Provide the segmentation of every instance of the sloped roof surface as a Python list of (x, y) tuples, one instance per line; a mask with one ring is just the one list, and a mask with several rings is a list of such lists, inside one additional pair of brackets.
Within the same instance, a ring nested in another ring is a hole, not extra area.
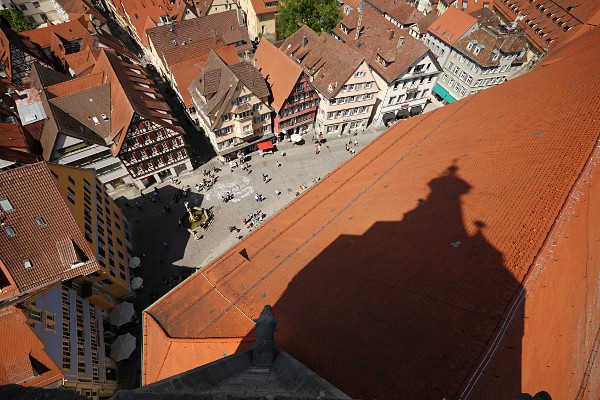
[[(429, 50), (422, 42), (412, 37), (407, 29), (401, 29), (386, 19), (380, 14), (370, 7), (364, 7), (363, 15), (360, 28), (361, 32), (358, 38), (355, 38), (359, 11), (353, 9), (341, 22), (348, 30), (347, 34), (341, 30), (339, 25), (334, 28), (334, 32), (349, 46), (365, 57), (370, 66), (378, 72), (388, 83), (396, 79), (404, 73), (409, 67)], [(390, 64), (385, 67), (376, 60), (379, 54)]]
[(21, 310), (13, 306), (0, 310), (0, 331), (4, 333), (0, 344), (0, 356), (2, 360), (0, 364), (0, 384), (17, 384), (28, 387), (33, 386), (44, 387), (65, 377), (61, 370), (46, 352), (43, 343), (29, 327), (27, 317)]
[(82, 23), (78, 19), (64, 23), (58, 24), (22, 32), (21, 35), (26, 36), (32, 41), (38, 44), (43, 48), (51, 47), (52, 42), (57, 36), (65, 40), (70, 41), (82, 38), (85, 35), (89, 35), (90, 33)]
[[(526, 75), (395, 126), (244, 239), (148, 309), (145, 318), (154, 318), (167, 337), (193, 341), (220, 338), (245, 338), (251, 331), (250, 319), (257, 317), (264, 304), (272, 304), (278, 320), (277, 343), (307, 366), (353, 398), (456, 398), (501, 330), (524, 280), (530, 276), (536, 255), (544, 252), (548, 234), (558, 229), (566, 199), (574, 198), (584, 170), (597, 173), (597, 163), (589, 160), (597, 144), (600, 127), (600, 76), (595, 72), (600, 61), (600, 28), (592, 34), (579, 38), (588, 44), (580, 52), (544, 65)], [(503, 347), (496, 357), (515, 362), (502, 370), (504, 384), (479, 398), (508, 398), (526, 387), (541, 387), (540, 378), (523, 372), (529, 365), (521, 364), (520, 347)], [(510, 328), (518, 338), (528, 334), (517, 319)], [(577, 223), (585, 226), (587, 216), (579, 214)], [(542, 382), (549, 387), (562, 385), (556, 380)], [(566, 240), (560, 233), (549, 246)], [(143, 351), (151, 356), (156, 343)], [(558, 287), (548, 292), (551, 300), (552, 291), (575, 289)], [(145, 366), (157, 361), (144, 357)]]
[[(278, 11), (278, 0), (250, 0), (251, 2), (252, 7), (257, 15), (269, 13), (274, 13)], [(274, 3), (277, 5), (267, 7), (267, 3)]]
[(180, 63), (203, 56), (207, 57), (211, 50), (215, 51), (220, 48), (225, 46), (225, 42), (221, 38), (215, 37), (205, 39), (181, 46), (175, 46), (167, 50), (162, 54), (163, 58), (169, 66)]
[[(6, 214), (5, 224), (11, 226), (15, 232), (15, 236), (9, 237), (5, 231), (0, 232), (0, 259), (4, 264), (21, 292), (41, 287), (64, 280), (89, 274), (99, 269), (93, 252), (89, 246), (56, 186), (55, 180), (45, 163), (41, 162), (0, 173), (0, 199), (7, 198), (15, 209)], [(72, 264), (77, 260), (75, 245), (81, 249), (88, 259), (82, 265), (72, 268)], [(45, 226), (37, 226), (35, 217), (42, 217), (45, 222)], [(24, 260), (30, 260), (32, 267), (25, 268)]]
[(428, 32), (432, 34), (447, 44), (451, 45), (466, 33), (471, 27), (477, 23), (477, 19), (471, 15), (454, 7), (450, 7), (428, 27)]
[[(191, 96), (190, 92), (187, 90), (192, 83), (201, 73), (206, 65), (208, 58), (208, 54), (181, 62), (176, 64), (170, 65), (170, 69), (184, 102), (187, 107), (192, 107)], [(216, 54), (228, 65), (238, 64), (239, 60), (236, 47), (232, 45), (228, 45), (215, 50)]]
[(582, 0), (578, 1), (568, 0), (515, 0), (508, 3), (498, 0), (494, 0), (494, 9), (507, 20), (512, 21), (516, 20), (517, 14), (523, 18), (519, 24), (525, 31), (530, 42), (539, 50), (556, 49), (566, 44), (574, 38), (600, 24), (600, 3), (596, 0)]
[(257, 68), (265, 79), (271, 92), (272, 98), (271, 106), (279, 113), (285, 101), (291, 94), (302, 73), (302, 68), (295, 62), (267, 40), (263, 38), (260, 42), (253, 57), (252, 64)]
[[(478, 62), (479, 65), (488, 66), (498, 66), (503, 55), (524, 52), (521, 57), (517, 56), (512, 62), (512, 64), (524, 63), (527, 59), (526, 51), (528, 47), (524, 36), (522, 32), (517, 32), (496, 34), (500, 29), (496, 27), (483, 27), (467, 35), (463, 38), (455, 42), (454, 48), (466, 55), (470, 58)], [(484, 47), (475, 55), (475, 50), (479, 45)], [(498, 52), (498, 57), (494, 61), (494, 52)], [(473, 43), (472, 47), (469, 51), (469, 43)]]
[[(308, 75), (313, 77), (312, 84), (325, 96), (329, 98), (335, 97), (364, 60), (364, 57), (355, 50), (350, 48), (326, 33), (318, 35), (305, 25), (281, 43), (280, 50), (295, 60), (299, 59), (303, 69)], [(331, 84), (332, 91), (328, 90)]]
[(10, 49), (11, 45), (35, 57), (37, 60), (50, 63), (49, 61), (39, 46), (31, 41), (24, 35), (15, 32), (2, 20), (0, 23), (0, 62), (10, 81), (13, 77), (12, 64), (12, 55)]
[(238, 52), (252, 49), (245, 24), (240, 24), (236, 10), (232, 10), (210, 15), (203, 16), (150, 29), (148, 29), (147, 34), (159, 55), (164, 53), (185, 42), (185, 46), (193, 43), (199, 41), (217, 37), (222, 38), (226, 45), (233, 44), (239, 40), (245, 41), (245, 44), (238, 46)]
[(264, 78), (257, 69), (247, 62), (240, 62), (229, 67), (236, 77), (254, 94), (261, 99), (265, 98), (269, 96), (269, 91)]
[(369, 5), (374, 6), (382, 12), (386, 13), (399, 22), (404, 25), (409, 25), (417, 22), (424, 17), (422, 13), (418, 11), (416, 7), (407, 3), (405, 0), (368, 0)]

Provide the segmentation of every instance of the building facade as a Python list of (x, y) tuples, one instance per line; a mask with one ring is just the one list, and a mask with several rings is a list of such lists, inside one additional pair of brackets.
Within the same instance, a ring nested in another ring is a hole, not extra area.
[(248, 63), (244, 62), (228, 67), (215, 53), (211, 52), (204, 70), (198, 79), (194, 80), (189, 89), (197, 113), (195, 118), (212, 144), (220, 159), (227, 160), (235, 158), (239, 151), (245, 152), (254, 150), (256, 143), (273, 137), (272, 129), (271, 110), (268, 104), (269, 90), (261, 74)]
[(372, 119), (373, 123), (377, 125), (387, 124), (399, 119), (420, 114), (430, 99), (433, 86), (437, 77), (441, 73), (441, 68), (432, 52), (420, 41), (407, 34), (407, 30), (401, 28), (369, 6), (351, 11), (333, 31), (333, 35), (348, 46), (363, 55), (371, 70), (374, 78), (379, 89)]
[(111, 363), (107, 363), (107, 357), (104, 344), (104, 331), (102, 311), (99, 306), (83, 298), (80, 293), (80, 286), (74, 283), (66, 283), (58, 285), (38, 296), (24, 303), (23, 307), (28, 318), (29, 325), (44, 344), (48, 354), (60, 368), (65, 377), (61, 386), (66, 389), (73, 390), (88, 397), (92, 400), (97, 400), (111, 396), (116, 392), (118, 386), (116, 372)]
[(239, 0), (240, 6), (245, 16), (249, 35), (251, 40), (257, 40), (264, 36), (273, 41), (277, 39), (277, 34), (276, 17), (278, 10), (278, 0)]
[(281, 44), (280, 48), (286, 55), (299, 64), (316, 90), (319, 97), (319, 106), (316, 118), (315, 127), (316, 132), (320, 134), (338, 134), (359, 132), (367, 127), (373, 111), (376, 100), (376, 95), (379, 90), (372, 73), (363, 56), (355, 50), (326, 33), (319, 35), (306, 26), (305, 25)]
[(443, 72), (439, 78), (434, 89), (437, 98), (447, 103), (460, 99), (504, 82), (517, 76), (523, 71), (527, 61), (528, 47), (523, 30), (499, 24), (482, 26), (477, 29), (467, 34), (452, 44), (448, 57), (444, 59)]
[(116, 300), (131, 297), (130, 279), (128, 263), (132, 253), (131, 235), (129, 223), (104, 186), (97, 178), (95, 169), (84, 169), (52, 164), (49, 166), (56, 180), (60, 192), (89, 244), (95, 252), (100, 269), (90, 275), (78, 280), (84, 290), (84, 297), (101, 307), (110, 310), (116, 304)]
[(270, 101), (275, 114), (273, 127), (275, 133), (282, 139), (292, 134), (305, 132), (313, 128), (318, 106), (319, 98), (309, 79), (300, 66), (266, 39), (262, 38), (252, 60), (252, 64), (261, 73), (270, 89), (271, 96)]

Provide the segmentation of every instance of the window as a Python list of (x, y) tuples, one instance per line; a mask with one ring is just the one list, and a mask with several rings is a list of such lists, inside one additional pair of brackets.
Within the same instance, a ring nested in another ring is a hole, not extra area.
[(389, 98), (388, 106), (389, 104), (393, 104), (395, 102), (396, 98), (396, 96), (393, 96)]
[(260, 103), (256, 104), (253, 107), (254, 111), (260, 111), (262, 108), (262, 104)]
[(35, 7), (33, 8), (40, 8), (40, 3), (38, 2), (34, 2), (31, 4)]
[(67, 188), (67, 197), (70, 202), (74, 204), (75, 202), (75, 194), (71, 188)]
[(13, 237), (17, 235), (16, 234), (14, 230), (11, 226), (5, 226), (5, 230), (7, 234), (9, 237)]
[(46, 225), (45, 221), (44, 220), (41, 216), (36, 216), (35, 219), (36, 225), (41, 227)]
[(367, 73), (363, 71), (359, 71), (357, 72), (356, 72), (354, 76), (358, 78), (360, 77), (364, 77), (366, 74)]
[(31, 260), (29, 259), (23, 259), (23, 266), (27, 269), (31, 268), (33, 266)]
[(0, 208), (5, 212), (9, 212), (13, 210), (14, 209), (8, 198), (3, 198), (5, 199), (0, 199)]
[(445, 73), (443, 73), (441, 78), (442, 82), (446, 82), (448, 77), (449, 76)]
[(364, 88), (367, 89), (368, 89), (372, 87), (372, 82), (367, 82), (364, 84)]
[(19, 7), (21, 11), (25, 11), (27, 10), (27, 6), (24, 4), (20, 4)]

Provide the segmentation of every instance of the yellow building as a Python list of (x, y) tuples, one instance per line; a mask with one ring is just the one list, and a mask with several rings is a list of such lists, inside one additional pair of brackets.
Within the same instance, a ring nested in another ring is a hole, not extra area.
[(239, 0), (240, 6), (246, 17), (246, 22), (248, 29), (249, 36), (251, 40), (264, 36), (268, 39), (273, 40), (277, 40), (276, 27), (276, 15), (278, 11), (278, 0)]
[(96, 255), (100, 270), (75, 281), (82, 285), (82, 292), (88, 300), (101, 307), (110, 310), (117, 303), (116, 299), (122, 299), (131, 295), (129, 280), (128, 260), (131, 256), (131, 240), (129, 224), (119, 208), (108, 194), (105, 188), (96, 177), (95, 169), (83, 169), (61, 165), (48, 164), (57, 181), (57, 185), (76, 221)]

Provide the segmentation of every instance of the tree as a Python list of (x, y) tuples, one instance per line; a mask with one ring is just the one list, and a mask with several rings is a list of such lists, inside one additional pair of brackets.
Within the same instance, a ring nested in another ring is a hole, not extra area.
[(336, 0), (281, 0), (280, 7), (277, 17), (277, 25), (280, 38), (284, 39), (290, 36), (298, 30), (302, 25), (306, 25), (316, 32), (319, 33), (323, 31), (330, 32), (341, 21), (341, 14), (340, 3)]
[(36, 24), (29, 22), (25, 17), (22, 12), (22, 11), (14, 9), (8, 10), (0, 10), (0, 18), (4, 22), (9, 25), (12, 30), (16, 32), (21, 32), (37, 28)]

